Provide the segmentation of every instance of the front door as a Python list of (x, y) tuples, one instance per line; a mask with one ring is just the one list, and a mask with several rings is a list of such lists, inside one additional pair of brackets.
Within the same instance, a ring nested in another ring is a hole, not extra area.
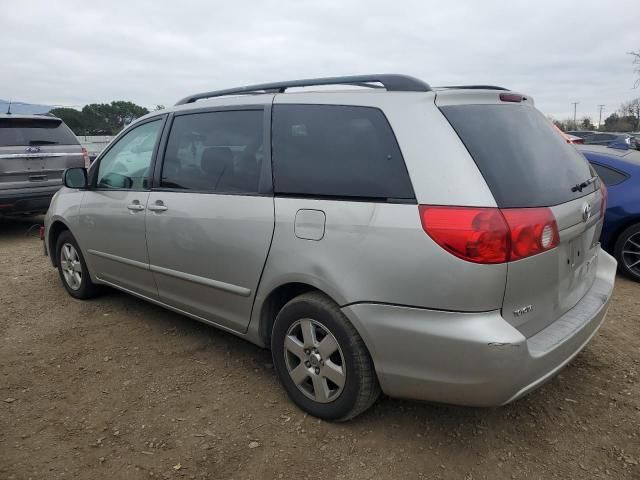
[(158, 185), (149, 196), (146, 223), (150, 268), (153, 273), (161, 300), (173, 307), (234, 331), (244, 331), (248, 324), (254, 297), (269, 249), (274, 228), (274, 205), (271, 190), (269, 158), (264, 149), (267, 117), (263, 107), (251, 110), (195, 112), (175, 115), (167, 141), (161, 174), (156, 174)]
[(141, 295), (157, 299), (157, 290), (149, 266), (145, 234), (145, 224), (146, 208), (150, 192), (153, 160), (164, 121), (163, 117), (136, 126), (119, 138), (99, 160), (99, 164), (92, 168), (91, 182), (93, 186), (84, 195), (80, 211), (79, 242), (83, 249), (89, 268), (99, 280)]

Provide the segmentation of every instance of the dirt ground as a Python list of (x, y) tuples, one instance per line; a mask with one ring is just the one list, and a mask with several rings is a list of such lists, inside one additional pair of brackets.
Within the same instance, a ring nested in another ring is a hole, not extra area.
[(478, 409), (433, 405), (383, 398), (368, 412), (347, 424), (330, 424), (305, 415), (289, 402), (274, 374), (269, 353), (235, 337), (113, 290), (88, 303), (69, 298), (43, 252), (40, 240), (27, 228), (41, 219), (0, 220), (0, 479), (41, 479), (74, 478), (92, 479), (207, 478), (363, 479), (404, 478), (445, 479), (546, 479), (640, 479), (640, 285), (619, 277), (608, 320), (594, 340), (559, 376), (520, 401), (498, 409)]

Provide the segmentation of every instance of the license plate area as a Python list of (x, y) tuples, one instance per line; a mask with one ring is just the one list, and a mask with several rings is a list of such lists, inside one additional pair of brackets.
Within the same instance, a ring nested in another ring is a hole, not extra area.
[(568, 257), (567, 263), (569, 264), (572, 279), (571, 286), (574, 287), (587, 280), (594, 269), (594, 265), (597, 258), (597, 252), (598, 242), (593, 242), (593, 230), (597, 230), (594, 225), (594, 228), (590, 229), (568, 243), (567, 247)]

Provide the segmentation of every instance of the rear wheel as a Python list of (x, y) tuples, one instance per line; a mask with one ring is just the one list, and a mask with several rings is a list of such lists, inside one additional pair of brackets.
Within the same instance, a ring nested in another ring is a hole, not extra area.
[(354, 417), (369, 408), (379, 396), (380, 390), (372, 360), (360, 336), (335, 303), (318, 291), (301, 295), (288, 302), (277, 315), (272, 332), (271, 344), (274, 363), (278, 375), (289, 396), (300, 408), (314, 416), (327, 420), (345, 421)]
[(86, 264), (79, 247), (73, 235), (68, 231), (64, 231), (59, 236), (56, 243), (56, 247), (58, 270), (63, 284), (68, 293), (73, 297), (79, 299), (88, 299), (94, 297), (99, 293), (99, 289), (91, 280)]
[(640, 224), (636, 224), (626, 229), (617, 239), (615, 247), (615, 256), (617, 260), (620, 271), (628, 277), (636, 281), (640, 281)]

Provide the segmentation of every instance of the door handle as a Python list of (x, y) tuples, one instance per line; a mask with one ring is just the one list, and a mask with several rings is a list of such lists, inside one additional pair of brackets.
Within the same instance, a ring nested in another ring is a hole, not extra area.
[(161, 200), (157, 200), (154, 204), (149, 205), (147, 208), (151, 211), (158, 212), (162, 212), (168, 210), (168, 207), (164, 205), (164, 204)]
[(137, 201), (135, 201), (131, 204), (127, 205), (127, 208), (132, 211), (140, 211), (145, 209), (145, 207)]

